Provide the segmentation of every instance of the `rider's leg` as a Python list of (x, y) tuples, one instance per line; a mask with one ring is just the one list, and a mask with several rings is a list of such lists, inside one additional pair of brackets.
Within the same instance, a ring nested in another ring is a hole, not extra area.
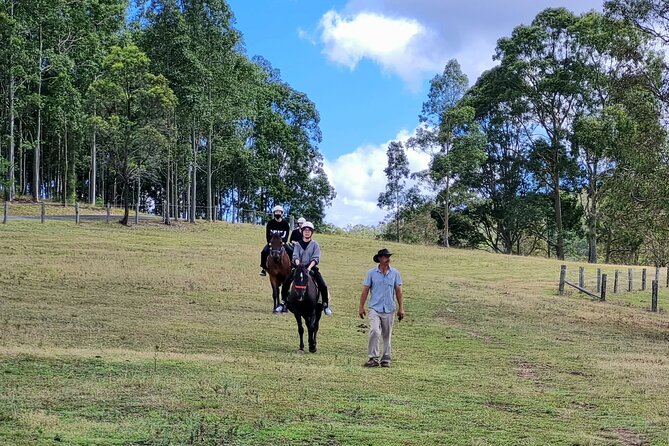
[(284, 244), (284, 245), (286, 252), (288, 255), (291, 262), (292, 264), (292, 258), (294, 250), (294, 248), (292, 244), (290, 243), (286, 243), (288, 244)]
[(327, 285), (318, 268), (314, 267), (312, 270), (312, 275), (319, 288), (321, 295), (324, 309), (329, 307), (329, 295)]
[(265, 275), (265, 270), (267, 263), (267, 259), (269, 255), (270, 251), (270, 246), (266, 245), (263, 249), (261, 253), (261, 264), (260, 262), (261, 270), (260, 275), (264, 276)]

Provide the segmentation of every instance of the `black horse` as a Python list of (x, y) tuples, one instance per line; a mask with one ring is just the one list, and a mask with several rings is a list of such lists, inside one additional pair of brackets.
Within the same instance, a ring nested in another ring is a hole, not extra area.
[(296, 268), (294, 272), (292, 285), (288, 296), (287, 303), (288, 308), (294, 315), (297, 323), (300, 340), (300, 351), (304, 351), (304, 344), (303, 339), (304, 329), (302, 323), (302, 319), (304, 319), (308, 332), (308, 337), (309, 351), (314, 354), (317, 349), (317, 336), (323, 305), (318, 302), (319, 291), (317, 285), (304, 264), (300, 264)]

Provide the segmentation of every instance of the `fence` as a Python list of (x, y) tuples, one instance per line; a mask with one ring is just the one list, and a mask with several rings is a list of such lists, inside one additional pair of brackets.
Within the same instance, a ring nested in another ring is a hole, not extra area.
[[(43, 223), (48, 220), (75, 221), (78, 225), (82, 220), (91, 221), (104, 221), (108, 223), (122, 215), (124, 210), (122, 207), (116, 207), (109, 205), (104, 207), (75, 204), (75, 205), (45, 202), (35, 203), (20, 203), (5, 201), (3, 207), (3, 216), (2, 223), (6, 224), (11, 220), (39, 220)], [(241, 223), (263, 225), (271, 218), (272, 214), (263, 211), (240, 209), (229, 209), (217, 207), (212, 207), (211, 213), (213, 221), (223, 221), (231, 223)], [(131, 208), (131, 216), (134, 212), (134, 223), (138, 225), (140, 220), (156, 220), (164, 218), (165, 209), (158, 207), (143, 207), (147, 212), (139, 212), (138, 206), (134, 205)], [(184, 206), (170, 205), (170, 218), (175, 220), (188, 221), (192, 209), (186, 210)], [(196, 219), (206, 219), (208, 207), (204, 206), (196, 206), (194, 215)], [(294, 227), (294, 216), (288, 216), (290, 227)]]
[[(648, 268), (633, 268), (629, 267), (625, 270), (614, 269), (613, 283), (611, 288), (611, 281), (608, 274), (602, 272), (602, 268), (597, 267), (595, 279), (586, 280), (585, 267), (579, 267), (577, 282), (570, 279), (569, 273), (566, 265), (561, 265), (558, 289), (559, 295), (565, 295), (565, 286), (569, 286), (590, 297), (602, 301), (606, 301), (607, 292), (612, 290), (613, 294), (617, 294), (627, 292), (646, 291), (648, 287)], [(650, 283), (651, 293), (651, 311), (658, 312), (658, 294), (661, 283), (664, 283), (666, 288), (669, 288), (669, 265), (665, 269), (665, 276), (662, 281), (661, 278), (663, 268), (655, 267), (653, 279)], [(637, 279), (640, 275), (640, 280), (635, 282), (635, 272)]]

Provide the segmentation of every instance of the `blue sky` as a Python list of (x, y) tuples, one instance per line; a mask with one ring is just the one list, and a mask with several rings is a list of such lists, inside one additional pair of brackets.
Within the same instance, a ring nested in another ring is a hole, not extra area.
[[(602, 0), (263, 0), (227, 0), (236, 18), (236, 27), (242, 32), (248, 56), (262, 55), (280, 70), (282, 79), (295, 89), (306, 93), (317, 106), (323, 138), (320, 149), (325, 159), (325, 170), (338, 195), (327, 211), (325, 221), (341, 227), (355, 224), (376, 225), (384, 218), (385, 212), (376, 207), (376, 199), (385, 187), (385, 151), (389, 141), (408, 138), (415, 130), (422, 104), (426, 98), (430, 79), (441, 71), (448, 60), (456, 58), (473, 84), (482, 71), (495, 65), (492, 57), (497, 39), (510, 35), (515, 26), (529, 23), (537, 13), (548, 7), (563, 6), (577, 13), (602, 9)], [(424, 170), (429, 160), (427, 154), (408, 152), (412, 171)]]

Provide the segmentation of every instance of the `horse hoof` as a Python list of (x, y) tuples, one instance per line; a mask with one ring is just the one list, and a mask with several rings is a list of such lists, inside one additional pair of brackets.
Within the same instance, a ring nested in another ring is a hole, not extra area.
[(317, 349), (316, 347), (312, 347), (314, 348), (309, 348), (309, 352), (312, 353), (316, 353)]
[(297, 353), (302, 355), (303, 353), (304, 355), (304, 351), (303, 349), (299, 349), (297, 352)]

